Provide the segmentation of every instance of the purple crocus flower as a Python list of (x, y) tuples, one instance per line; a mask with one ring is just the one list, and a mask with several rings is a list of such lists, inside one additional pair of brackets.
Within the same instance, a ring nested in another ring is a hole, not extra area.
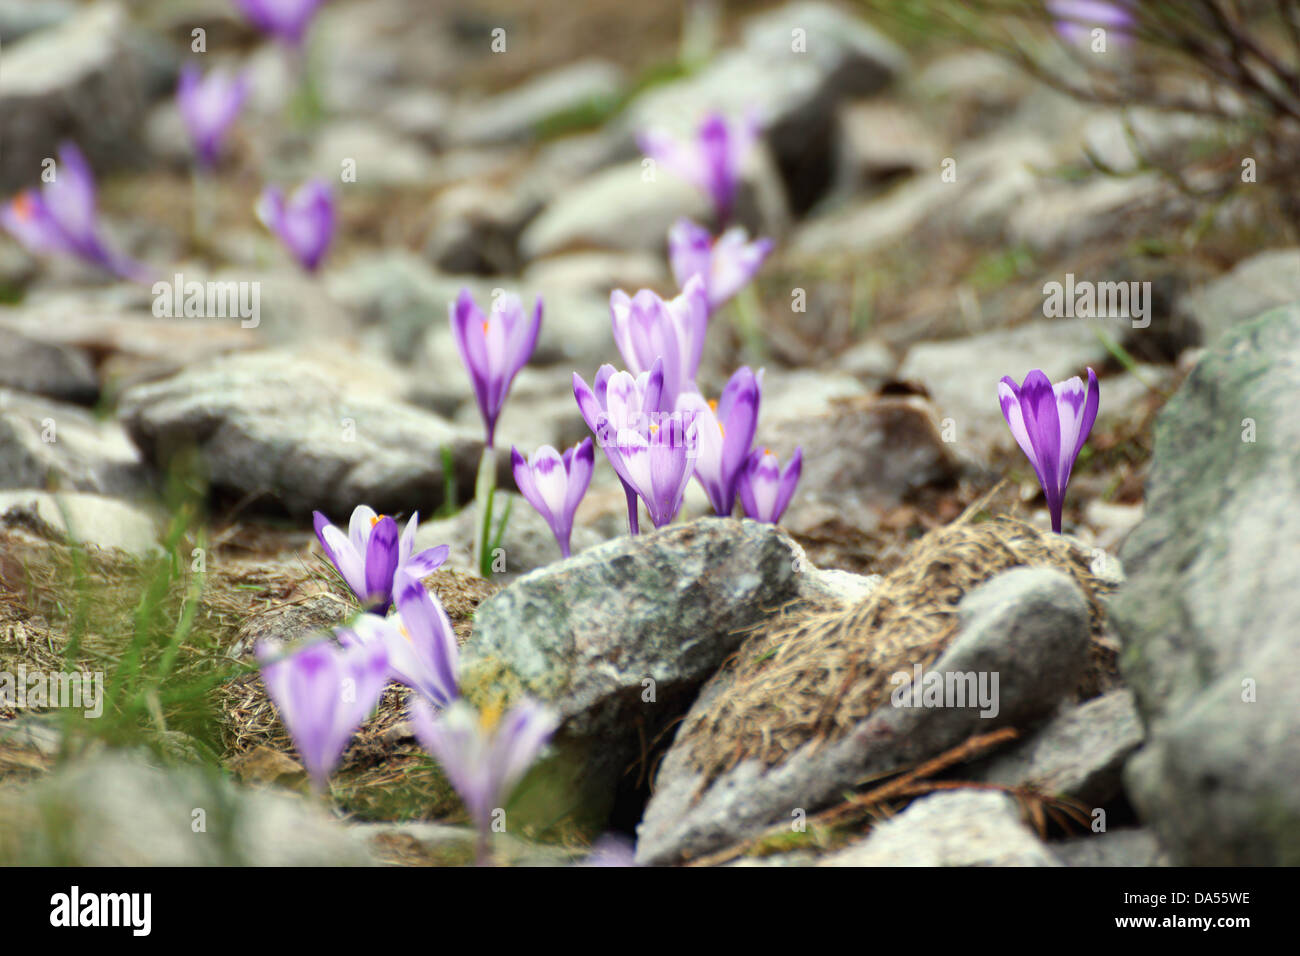
[(459, 646), (453, 627), (438, 599), (424, 586), (418, 575), (407, 570), (399, 573), (395, 596), (398, 614), (385, 618), (372, 614), (363, 614), (351, 625), (338, 631), (341, 643), (348, 645), (378, 641), (385, 647), (391, 678), (419, 693), (441, 709), (447, 707), (459, 694), (457, 671), (459, 656)]
[(558, 719), (550, 710), (529, 699), (524, 699), (502, 715), (496, 709), (478, 713), (463, 699), (454, 703), (436, 719), (426, 701), (415, 700), (411, 712), (415, 733), (422, 745), (439, 761), (446, 775), (459, 794), (479, 834), (479, 863), (487, 863), (487, 845), (495, 810), (502, 809), (516, 786), (550, 740), (558, 726)]
[(764, 238), (749, 242), (747, 231), (740, 227), (732, 227), (715, 240), (706, 228), (684, 217), (677, 221), (669, 232), (669, 258), (674, 277), (683, 289), (692, 278), (698, 276), (703, 278), (710, 312), (715, 311), (751, 281), (773, 247), (773, 240)]
[(761, 372), (757, 375), (747, 367), (742, 367), (730, 378), (718, 402), (706, 401), (697, 393), (682, 395), (677, 407), (692, 414), (698, 426), (694, 475), (704, 489), (718, 516), (732, 515), (736, 494), (737, 479), (747, 460), (756, 430), (761, 388)]
[(44, 184), (39, 192), (34, 189), (25, 190), (0, 208), (0, 225), (34, 254), (57, 254), (71, 256), (133, 281), (148, 282), (151, 276), (144, 266), (109, 248), (100, 235), (96, 202), (96, 186), (93, 174), (84, 156), (75, 144), (67, 141), (60, 146), (54, 180)]
[(449, 546), (443, 545), (413, 555), (414, 540), (418, 525), (418, 512), (412, 514), (399, 538), (396, 521), (392, 517), (379, 515), (367, 505), (354, 508), (347, 536), (318, 511), (313, 512), (315, 531), (327, 555), (363, 606), (382, 614), (386, 613), (395, 595), (395, 588), (404, 586), (398, 572), (408, 572), (421, 579), (441, 566), (449, 554)]
[(384, 645), (380, 642), (366, 642), (344, 647), (323, 639), (283, 656), (277, 643), (259, 643), (256, 651), (265, 685), (314, 784), (322, 790), (354, 734), (375, 707), (388, 679), (389, 667)]
[(475, 303), (468, 289), (462, 289), (457, 299), (450, 307), (451, 327), (464, 364), (471, 379), (486, 428), (486, 445), (493, 447), (495, 425), (514, 378), (530, 358), (536, 345), (542, 319), (543, 301), (538, 297), (531, 317), (527, 316), (518, 296), (506, 294), (495, 297), (490, 314), (485, 316)]
[(1088, 386), (1077, 376), (1054, 385), (1042, 370), (1031, 370), (1019, 387), (1011, 377), (1003, 377), (998, 387), (1001, 409), (1013, 435), (1033, 466), (1046, 498), (1054, 532), (1061, 533), (1063, 501), (1074, 463), (1092, 429), (1099, 408), (1099, 385), (1094, 371), (1088, 367)]
[(273, 36), (291, 47), (300, 45), (307, 28), (321, 0), (234, 0), (247, 19), (260, 30)]
[(268, 187), (262, 194), (256, 207), (257, 216), (282, 242), (305, 269), (310, 272), (316, 271), (332, 240), (335, 227), (335, 202), (329, 185), (322, 180), (316, 179), (303, 184), (287, 200), (279, 187)]
[(238, 114), (249, 91), (249, 84), (245, 75), (234, 75), (222, 70), (213, 70), (203, 77), (197, 66), (188, 63), (181, 72), (177, 93), (178, 108), (194, 146), (199, 165), (207, 169), (215, 166), (226, 134)]
[(519, 491), (549, 524), (565, 558), (570, 557), (570, 542), (575, 512), (590, 483), (594, 466), (594, 453), (591, 439), (587, 438), (573, 448), (566, 450), (562, 456), (550, 445), (541, 446), (527, 461), (517, 448), (512, 448), (513, 475)]
[(1113, 33), (1115, 39), (1122, 43), (1130, 40), (1130, 32), (1136, 23), (1136, 17), (1126, 4), (1101, 0), (1047, 0), (1046, 9), (1053, 18), (1056, 31), (1067, 43), (1086, 44), (1091, 38), (1092, 30), (1099, 27)]
[(746, 516), (759, 521), (775, 524), (779, 521), (789, 503), (801, 474), (802, 458), (802, 448), (797, 449), (783, 473), (777, 456), (767, 448), (752, 450), (737, 480), (737, 490)]
[(709, 307), (703, 279), (696, 278), (684, 285), (682, 294), (667, 303), (650, 290), (641, 290), (631, 297), (621, 290), (612, 292), (610, 303), (614, 339), (631, 373), (637, 375), (648, 372), (658, 358), (664, 361), (663, 405), (673, 407), (681, 393), (693, 390), (708, 327)]
[(740, 180), (740, 169), (745, 156), (759, 136), (760, 128), (756, 115), (752, 113), (741, 120), (730, 122), (721, 113), (710, 113), (703, 118), (693, 140), (684, 143), (660, 131), (647, 131), (638, 136), (638, 143), (645, 154), (705, 192), (713, 202), (719, 222), (725, 224), (730, 218)]
[(693, 414), (663, 405), (663, 359), (657, 359), (651, 370), (636, 377), (607, 365), (599, 370), (592, 390), (578, 374), (574, 374), (574, 392), (581, 412), (629, 494), (630, 524), (633, 506), (632, 493), (643, 500), (656, 528), (669, 523), (681, 508), (683, 494), (692, 474), (698, 433)]

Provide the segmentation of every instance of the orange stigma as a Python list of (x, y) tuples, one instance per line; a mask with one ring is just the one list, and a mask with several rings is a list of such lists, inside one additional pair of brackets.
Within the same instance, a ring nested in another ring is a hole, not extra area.
[(12, 207), (16, 216), (22, 220), (30, 220), (34, 211), (34, 203), (29, 192), (26, 191), (16, 196), (12, 203)]

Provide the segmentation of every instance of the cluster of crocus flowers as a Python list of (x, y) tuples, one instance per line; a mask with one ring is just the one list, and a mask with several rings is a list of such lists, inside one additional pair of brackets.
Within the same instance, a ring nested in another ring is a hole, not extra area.
[(715, 111), (703, 117), (693, 138), (684, 141), (657, 130), (644, 131), (638, 138), (639, 145), (647, 156), (702, 190), (712, 201), (718, 223), (725, 224), (731, 217), (741, 178), (741, 168), (746, 155), (759, 137), (760, 125), (754, 113), (734, 121)]
[(745, 515), (755, 520), (774, 524), (778, 523), (793, 495), (801, 474), (802, 462), (802, 449), (797, 447), (788, 465), (782, 470), (778, 457), (768, 448), (755, 448), (749, 454), (737, 477), (736, 487)]
[(526, 314), (520, 299), (510, 293), (497, 296), (487, 314), (478, 307), (468, 289), (462, 289), (457, 299), (450, 307), (451, 328), (464, 365), (469, 375), (486, 429), (486, 443), (489, 448), (494, 445), (495, 427), (514, 378), (530, 358), (535, 348), (541, 326), (543, 307), (541, 297), (537, 299), (531, 315)]
[(178, 110), (192, 142), (199, 168), (210, 169), (218, 162), (224, 141), (248, 94), (249, 86), (246, 76), (215, 68), (204, 76), (195, 64), (188, 64), (181, 71), (177, 92)]
[(237, 5), (254, 26), (292, 48), (300, 46), (313, 16), (323, 0), (235, 0)]
[(773, 247), (773, 241), (764, 237), (750, 242), (747, 232), (741, 227), (732, 227), (715, 239), (708, 229), (684, 217), (675, 223), (669, 234), (669, 260), (675, 280), (683, 289), (698, 277), (703, 282), (709, 313), (715, 312), (752, 280)]
[(404, 584), (399, 574), (410, 573), (421, 579), (445, 563), (450, 547), (443, 545), (414, 554), (414, 540), (418, 526), (418, 512), (413, 514), (399, 535), (396, 519), (390, 516), (377, 514), (372, 508), (362, 505), (354, 508), (346, 534), (332, 524), (322, 512), (313, 512), (315, 532), (327, 556), (364, 608), (383, 614), (388, 611), (395, 596), (395, 588)]
[(463, 700), (456, 702), (436, 717), (425, 702), (417, 700), (412, 707), (412, 722), (418, 740), (436, 758), (459, 795), (479, 835), (479, 864), (489, 861), (489, 841), (496, 812), (502, 810), (520, 781), (548, 743), (558, 727), (558, 719), (548, 708), (525, 698), (503, 713), (493, 709), (477, 711)]
[(1001, 409), (1013, 435), (1034, 469), (1045, 496), (1054, 532), (1061, 533), (1063, 502), (1073, 466), (1095, 422), (1099, 405), (1099, 385), (1094, 371), (1089, 367), (1087, 386), (1078, 376), (1054, 385), (1043, 370), (1031, 370), (1019, 387), (1011, 377), (1003, 377), (998, 387)]
[(134, 281), (147, 282), (151, 276), (145, 267), (109, 247), (102, 237), (97, 210), (97, 190), (93, 173), (83, 154), (75, 144), (68, 142), (60, 145), (57, 163), (50, 167), (51, 179), (38, 191), (30, 188), (0, 207), (0, 225), (31, 252), (40, 255), (48, 254), (69, 256)]
[(256, 206), (256, 215), (278, 238), (306, 271), (316, 272), (332, 241), (335, 229), (335, 201), (329, 185), (322, 180), (316, 179), (303, 184), (287, 198), (279, 187), (266, 187)]
[(389, 677), (389, 661), (382, 641), (358, 641), (345, 645), (323, 639), (287, 654), (275, 643), (260, 643), (257, 648), (262, 678), (314, 785), (323, 792), (328, 787), (328, 778), (345, 751), (353, 735), (376, 706)]
[(571, 537), (575, 513), (590, 483), (594, 466), (593, 444), (589, 438), (560, 454), (553, 446), (543, 445), (527, 460), (516, 448), (512, 448), (513, 476), (520, 493), (548, 523), (559, 545), (563, 557), (569, 557)]
[(636, 376), (608, 365), (600, 367), (591, 388), (579, 374), (574, 373), (574, 393), (579, 409), (628, 494), (630, 531), (637, 534), (636, 497), (642, 499), (656, 528), (671, 522), (680, 509), (696, 452), (697, 428), (692, 415), (680, 412), (664, 401), (664, 360), (660, 356), (649, 371)]

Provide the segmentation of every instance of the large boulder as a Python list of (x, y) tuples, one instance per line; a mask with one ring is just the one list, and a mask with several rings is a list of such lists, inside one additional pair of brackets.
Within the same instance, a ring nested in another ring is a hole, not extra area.
[(1176, 862), (1185, 865), (1296, 865), (1300, 858), (1300, 662), (1300, 422), (1294, 407), (1300, 388), (1300, 305), (1291, 305), (1263, 315), (1226, 333), (1199, 363), (1159, 417), (1144, 519), (1128, 537), (1121, 555), (1130, 580), (1114, 603), (1114, 619), (1123, 644), (1121, 664), (1146, 725), (1147, 744), (1126, 767), (1126, 788), (1141, 817), (1153, 827)]
[(667, 727), (689, 707), (699, 687), (739, 645), (749, 627), (798, 595), (802, 550), (776, 527), (747, 520), (707, 518), (634, 537), (622, 537), (523, 576), (482, 604), (475, 615), (474, 635), (461, 660), (462, 684), (471, 699), (503, 692), (511, 697), (524, 693), (550, 704), (563, 721), (556, 743), (580, 765), (582, 801), (597, 815), (609, 808), (624, 774)]
[(129, 388), (121, 395), (120, 419), (149, 462), (164, 468), (179, 454), (193, 448), (215, 492), (249, 499), (255, 508), (277, 510), (302, 519), (318, 508), (339, 521), (363, 502), (382, 511), (433, 513), (444, 499), (443, 449), (449, 451), (458, 487), (472, 488), (483, 441), (479, 433), (458, 428), (431, 413), (404, 404), (375, 387), (365, 388), (341, 375), (283, 352), (260, 352), (221, 358), (161, 381)]

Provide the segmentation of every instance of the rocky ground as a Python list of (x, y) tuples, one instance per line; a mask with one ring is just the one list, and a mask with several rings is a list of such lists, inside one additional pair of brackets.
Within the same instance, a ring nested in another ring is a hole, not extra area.
[[(1206, 156), (1229, 136), (1207, 119), (1081, 104), (976, 48), (924, 41), (823, 2), (719, 4), (711, 50), (683, 61), (680, 4), (332, 1), (311, 28), (316, 104), (298, 119), (283, 56), (223, 2), (0, 4), (0, 194), (26, 187), (60, 138), (76, 138), (100, 175), (100, 206), (115, 242), (166, 275), (261, 282), (261, 322), (154, 317), (150, 290), (0, 243), (0, 672), (75, 667), (107, 675), (102, 717), (0, 705), (0, 861), (47, 863), (435, 864), (468, 862), (473, 850), (457, 799), (406, 723), (404, 692), (394, 686), (344, 758), (329, 801), (316, 800), (251, 661), (259, 637), (298, 637), (343, 621), (357, 609), (310, 533), (313, 508), (342, 521), (357, 503), (424, 517), (417, 547), (451, 544), (449, 563), (428, 579), (458, 629), (469, 695), (504, 686), (545, 699), (564, 720), (552, 754), (518, 794), (498, 859), (544, 865), (582, 860), (600, 834), (622, 834), (642, 865), (1112, 865), (1300, 863), (1300, 553), (1300, 250), (1293, 222), (1263, 181), (1207, 208), (1148, 167), (1148, 156)], [(572, 558), (561, 562), (545, 521), (515, 495), (503, 543), (506, 571), (487, 582), (473, 573), (471, 497), (483, 431), (445, 315), (458, 289), (545, 298), (541, 339), (498, 424), (499, 482), (510, 489), (509, 447), (570, 446), (587, 435), (570, 380), (616, 358), (607, 295), (615, 287), (673, 292), (664, 234), (680, 215), (702, 215), (700, 195), (668, 176), (644, 183), (636, 131), (756, 104), (767, 130), (745, 170), (738, 218), (777, 246), (755, 283), (756, 324), (735, 306), (713, 320), (699, 384), (714, 395), (740, 363), (766, 367), (757, 440), (785, 457), (802, 446), (804, 475), (780, 527), (716, 517), (695, 484), (676, 525), (630, 538), (621, 487), (602, 461), (578, 515)], [(1070, 481), (1063, 535), (1052, 535), (1039, 484), (999, 414), (997, 380), (1041, 367), (1055, 381), (1093, 367), (1101, 382), (1100, 417)], [(255, 89), (217, 179), (211, 226), (195, 234), (187, 146), (171, 94), (194, 25), (204, 27), (212, 60), (247, 64)], [(319, 275), (302, 274), (251, 214), (262, 184), (338, 174), (353, 159), (357, 181), (341, 184), (339, 237)], [(1151, 325), (1044, 317), (1043, 284), (1066, 277), (1151, 282)], [(998, 711), (895, 706), (889, 676), (914, 668), (1000, 674)], [(794, 25), (807, 30), (809, 53), (772, 68)], [(207, 839), (195, 839), (194, 808), (205, 808)], [(494, 27), (509, 37), (505, 53), (488, 48)]]

